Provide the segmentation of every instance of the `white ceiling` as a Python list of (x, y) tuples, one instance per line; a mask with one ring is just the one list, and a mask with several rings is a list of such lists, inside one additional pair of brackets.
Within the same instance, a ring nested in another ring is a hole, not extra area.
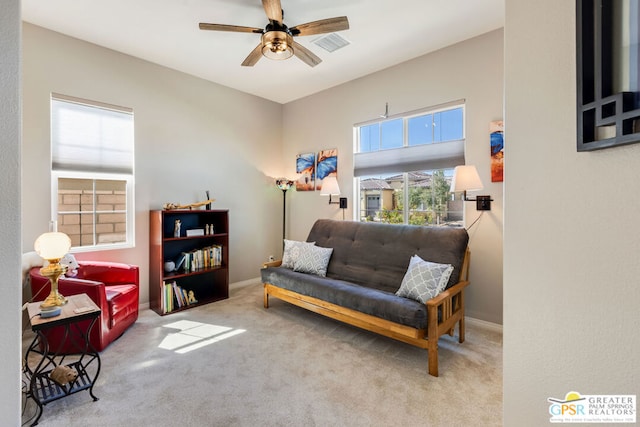
[(22, 12), (24, 21), (255, 95), (281, 103), (289, 102), (498, 28), (504, 26), (504, 0), (281, 0), (285, 24), (290, 27), (312, 21), (340, 16), (348, 16), (350, 29), (338, 33), (352, 44), (331, 54), (312, 43), (318, 36), (295, 37), (297, 41), (319, 56), (324, 61), (313, 69), (295, 57), (282, 61), (275, 61), (263, 58), (253, 67), (240, 67), (241, 62), (260, 41), (260, 34), (200, 31), (197, 23), (202, 22), (264, 28), (268, 22), (260, 0), (22, 0)]

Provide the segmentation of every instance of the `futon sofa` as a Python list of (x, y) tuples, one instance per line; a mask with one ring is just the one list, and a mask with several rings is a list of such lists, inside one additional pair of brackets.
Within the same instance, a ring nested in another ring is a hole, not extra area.
[[(61, 276), (58, 285), (58, 290), (64, 296), (86, 293), (101, 310), (100, 316), (90, 333), (89, 342), (96, 351), (102, 351), (112, 342), (122, 335), (126, 330), (137, 321), (139, 310), (139, 270), (138, 266), (121, 263), (98, 261), (80, 261), (76, 277), (69, 277)], [(40, 274), (40, 267), (35, 267), (29, 271), (32, 295), (33, 301), (42, 301), (48, 296), (51, 287), (48, 279)], [(71, 343), (64, 339), (64, 329), (55, 327), (47, 330), (47, 338), (51, 352), (66, 353), (72, 353), (78, 351)]]
[[(464, 292), (468, 282), (469, 253), (467, 248), (468, 234), (464, 228), (432, 227), (329, 220), (321, 219), (313, 225), (306, 242), (331, 253), (326, 271), (312, 272), (282, 266), (282, 260), (264, 264), (261, 273), (264, 290), (264, 307), (269, 308), (269, 297), (275, 297), (315, 312), (428, 350), (428, 373), (438, 377), (438, 339), (445, 334), (453, 335), (457, 322), (459, 343), (463, 343), (465, 334), (464, 303)], [(411, 259), (414, 255), (425, 261), (454, 267), (442, 292), (424, 302), (395, 294), (407, 279)]]

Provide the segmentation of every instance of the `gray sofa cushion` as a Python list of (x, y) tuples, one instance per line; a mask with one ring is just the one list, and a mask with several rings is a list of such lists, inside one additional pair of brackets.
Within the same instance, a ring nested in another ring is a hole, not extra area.
[(317, 220), (308, 235), (307, 242), (315, 241), (317, 246), (334, 248), (327, 272), (327, 277), (357, 284), (391, 293), (395, 293), (399, 288), (412, 256), (417, 255), (427, 261), (444, 264), (451, 264), (454, 268), (446, 288), (458, 282), (465, 251), (468, 243), (468, 234), (464, 228), (433, 227), (327, 220)]
[(398, 323), (420, 329), (426, 328), (427, 320), (426, 305), (410, 299), (397, 296), (392, 293), (376, 290), (344, 281), (297, 272), (281, 267), (270, 267), (261, 270), (262, 283), (270, 283), (282, 288), (338, 305)]

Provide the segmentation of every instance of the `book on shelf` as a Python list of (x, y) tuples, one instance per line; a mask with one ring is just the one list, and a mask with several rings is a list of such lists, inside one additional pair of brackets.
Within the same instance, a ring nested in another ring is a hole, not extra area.
[(174, 295), (177, 308), (181, 308), (184, 304), (182, 300), (181, 292), (176, 282), (174, 280), (172, 283), (173, 296)]
[(162, 306), (162, 310), (164, 314), (169, 313), (172, 311), (172, 296), (171, 285), (163, 280)]
[(186, 255), (184, 252), (180, 254), (180, 255), (175, 262), (175, 271), (179, 271), (183, 266), (185, 262), (186, 256)]
[[(176, 281), (168, 282), (163, 281), (162, 308), (162, 312), (165, 314), (170, 313), (175, 310), (186, 306), (190, 304), (189, 300), (188, 291), (178, 285)], [(194, 298), (193, 303), (197, 302)]]
[(162, 283), (162, 287), (160, 295), (160, 305), (162, 313), (165, 313), (166, 315), (166, 294), (165, 296), (166, 288), (166, 283), (164, 280)]
[(213, 245), (207, 247), (183, 253), (184, 257), (184, 261), (179, 265), (183, 265), (185, 271), (196, 271), (200, 269), (218, 267), (222, 265), (222, 245)]

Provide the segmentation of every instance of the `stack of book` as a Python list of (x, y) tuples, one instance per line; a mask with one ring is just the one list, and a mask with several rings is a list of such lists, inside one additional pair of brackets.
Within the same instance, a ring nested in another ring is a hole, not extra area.
[(164, 314), (166, 314), (195, 302), (194, 297), (191, 302), (187, 291), (183, 288), (177, 285), (176, 281), (168, 282), (163, 282), (162, 309)]
[(195, 271), (199, 269), (217, 267), (222, 265), (222, 245), (213, 245), (204, 248), (183, 253), (183, 258), (179, 264), (184, 267), (184, 271)]

